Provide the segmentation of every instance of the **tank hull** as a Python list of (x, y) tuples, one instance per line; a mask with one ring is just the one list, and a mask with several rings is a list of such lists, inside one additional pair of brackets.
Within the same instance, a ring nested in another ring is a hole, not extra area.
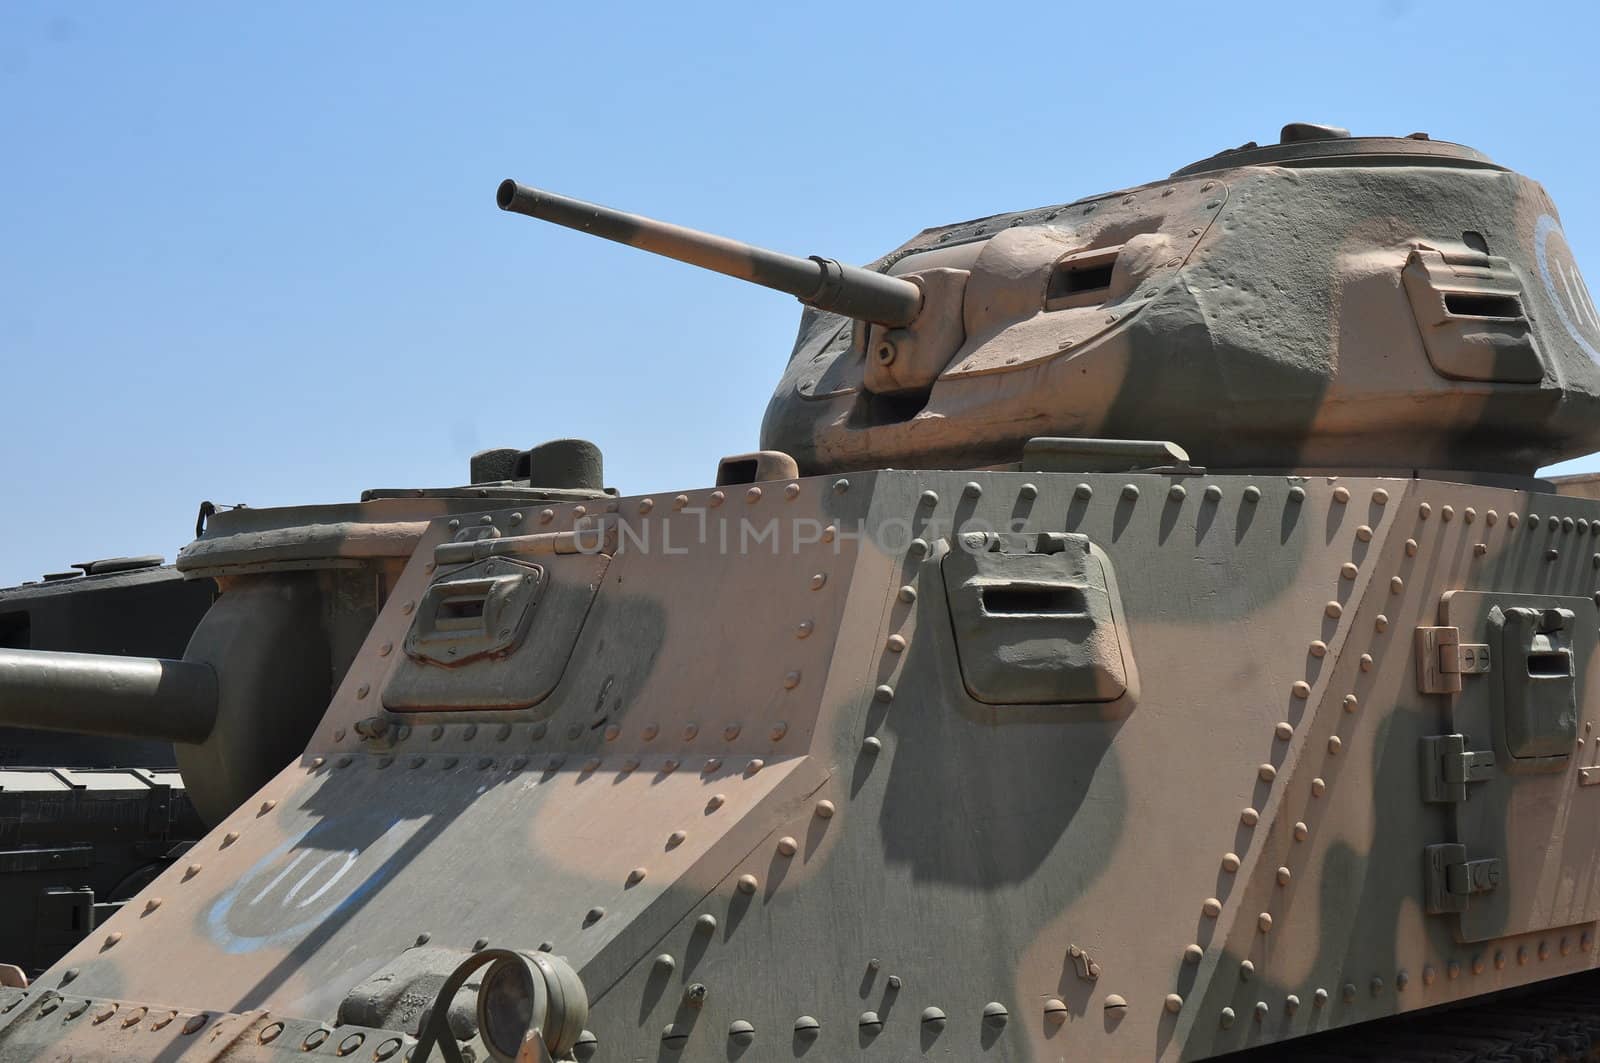
[[(270, 1024), (404, 1048), (417, 1019), (362, 1025), (352, 991), (412, 949), (549, 948), (582, 976), (594, 1058), (883, 1058), (1189, 1060), (1270, 1045), (1591, 970), (1600, 897), (1595, 684), (1600, 502), (1545, 492), (1424, 479), (1276, 475), (953, 471), (856, 473), (551, 508), (531, 529), (490, 511), (493, 540), (430, 524), (303, 754), (29, 991), (1, 990), (0, 1059), (264, 1056), (280, 1050)], [(429, 704), (423, 617), (444, 598), (430, 588), (486, 563), (540, 568), (528, 638), (451, 670), (450, 698)]]

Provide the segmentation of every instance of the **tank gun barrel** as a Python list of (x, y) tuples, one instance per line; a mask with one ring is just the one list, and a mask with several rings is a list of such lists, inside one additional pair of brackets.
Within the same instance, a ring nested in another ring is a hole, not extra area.
[(198, 743), (210, 733), (217, 715), (218, 693), (216, 674), (209, 665), (189, 661), (38, 650), (0, 649), (0, 725), (94, 735)]
[(818, 256), (800, 258), (737, 241), (529, 187), (508, 179), (497, 190), (498, 207), (601, 237), (787, 293), (815, 308), (890, 327), (908, 326), (916, 317), (922, 304), (922, 290), (913, 282)]

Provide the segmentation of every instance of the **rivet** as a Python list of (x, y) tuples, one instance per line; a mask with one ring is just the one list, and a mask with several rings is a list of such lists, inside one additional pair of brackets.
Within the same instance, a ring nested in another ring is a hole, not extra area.
[(1279, 886), (1286, 886), (1290, 883), (1292, 876), (1290, 869), (1284, 866), (1280, 866), (1276, 872), (1276, 880)]
[(814, 622), (808, 619), (800, 622), (796, 625), (795, 633), (797, 638), (804, 639), (808, 637), (814, 630)]
[(902, 635), (896, 634), (891, 634), (886, 641), (886, 647), (888, 651), (896, 653), (903, 652), (907, 645), (906, 639)]
[(823, 800), (818, 802), (815, 808), (815, 813), (817, 817), (824, 819), (828, 819), (832, 818), (836, 811), (834, 803), (828, 800)]
[(963, 487), (963, 493), (965, 497), (973, 499), (981, 497), (983, 490), (982, 486), (976, 481), (969, 481)]
[(452, 519), (448, 521), (447, 527), (451, 530), (456, 530), (460, 528), (461, 523), (459, 519)]
[(815, 1038), (820, 1030), (820, 1023), (815, 1017), (804, 1015), (796, 1019), (794, 1025), (794, 1032), (797, 1036), (807, 1039)]
[(746, 776), (752, 776), (760, 772), (764, 767), (764, 760), (761, 758), (751, 758), (747, 763), (744, 770)]
[(1437, 973), (1435, 968), (1431, 965), (1425, 965), (1423, 969), (1422, 976), (1423, 982), (1425, 986), (1431, 986), (1436, 980)]
[(1403, 592), (1404, 586), (1404, 581), (1399, 575), (1391, 578), (1389, 586), (1391, 594), (1397, 595)]
[(892, 701), (895, 695), (894, 687), (884, 684), (876, 687), (874, 693), (875, 700), (886, 703)]
[(1405, 542), (1404, 549), (1407, 556), (1414, 557), (1417, 555), (1419, 547), (1417, 541), (1413, 538), (1408, 538)]
[(1290, 488), (1288, 495), (1289, 501), (1296, 503), (1302, 502), (1306, 496), (1306, 490), (1301, 486), (1297, 485)]
[(1270, 913), (1263, 912), (1258, 915), (1257, 923), (1258, 929), (1261, 933), (1266, 933), (1270, 931), (1273, 923), (1272, 917)]
[(1187, 492), (1185, 487), (1181, 484), (1173, 484), (1169, 489), (1168, 496), (1171, 501), (1180, 502), (1185, 499)]
[(785, 857), (791, 857), (795, 855), (798, 847), (796, 841), (793, 837), (785, 836), (780, 838), (777, 844), (777, 850), (779, 854)]
[(692, 740), (698, 735), (699, 731), (698, 724), (691, 722), (685, 725), (682, 732), (684, 740)]
[(401, 610), (403, 614), (408, 615), (412, 613), (415, 607), (415, 602), (408, 600), (402, 604)]
[(1026, 500), (1031, 500), (1037, 497), (1038, 493), (1038, 486), (1030, 482), (1022, 484), (1018, 492), (1020, 498)]
[(1282, 741), (1289, 741), (1293, 736), (1294, 729), (1293, 725), (1285, 721), (1278, 723), (1275, 727), (1275, 736)]
[(147, 899), (144, 906), (144, 914), (148, 915), (158, 909), (163, 902), (163, 898), (156, 896)]
[(1369, 653), (1363, 653), (1358, 660), (1360, 670), (1364, 672), (1370, 672), (1374, 666), (1375, 662), (1373, 656)]
[(1470, 524), (1474, 522), (1477, 514), (1475, 508), (1471, 507), (1467, 507), (1463, 512), (1463, 518), (1465, 523)]
[(1452, 980), (1458, 978), (1460, 973), (1460, 965), (1458, 961), (1454, 960), (1450, 960), (1447, 964), (1447, 977)]
[(1337, 755), (1342, 749), (1342, 740), (1336, 735), (1330, 737), (1328, 743), (1328, 752), (1332, 755)]
[(1419, 505), (1418, 513), (1419, 519), (1426, 520), (1431, 515), (1432, 509), (1431, 504), (1424, 502)]
[(1559, 550), (1555, 548), (1549, 548), (1545, 554), (1545, 559), (1552, 562), (1557, 560), (1559, 557)]
[(1223, 496), (1223, 492), (1219, 485), (1212, 484), (1207, 486), (1203, 492), (1203, 496), (1206, 501), (1214, 503), (1219, 502)]
[(882, 743), (880, 739), (875, 736), (868, 736), (863, 739), (862, 746), (863, 751), (869, 754), (875, 754), (881, 751)]
[(822, 529), (821, 536), (821, 541), (825, 543), (833, 543), (838, 533), (837, 525), (829, 524)]
[(585, 916), (584, 925), (592, 925), (602, 919), (606, 913), (606, 908), (599, 906), (595, 906), (588, 910)]
[(1389, 625), (1389, 620), (1387, 616), (1383, 614), (1378, 614), (1374, 622), (1374, 628), (1376, 632), (1382, 633), (1386, 631)]
[(1231, 852), (1227, 852), (1222, 858), (1221, 865), (1224, 871), (1231, 873), (1237, 872), (1241, 864), (1239, 856)]
[(1276, 767), (1269, 763), (1262, 763), (1258, 768), (1258, 777), (1264, 782), (1270, 783), (1275, 780), (1276, 772)]
[(1324, 793), (1326, 789), (1326, 782), (1322, 778), (1318, 777), (1312, 780), (1310, 789), (1313, 797), (1321, 797)]
[(754, 503), (760, 500), (763, 496), (762, 488), (755, 486), (748, 488), (745, 495), (747, 503)]
[(1359, 525), (1356, 530), (1356, 537), (1359, 541), (1366, 542), (1370, 542), (1373, 536), (1373, 529), (1367, 525)]
[(841, 478), (834, 481), (832, 487), (835, 493), (842, 494), (848, 491), (851, 482), (846, 478)]
[(1220, 900), (1214, 897), (1205, 899), (1202, 905), (1202, 913), (1208, 918), (1216, 919), (1220, 914), (1222, 909), (1222, 904)]
[(719, 506), (726, 500), (726, 493), (720, 490), (713, 490), (708, 497), (708, 505), (714, 508)]
[(123, 939), (123, 933), (120, 931), (114, 931), (105, 937), (102, 949), (108, 949), (114, 946)]
[(1164, 1000), (1164, 1007), (1167, 1012), (1173, 1014), (1177, 1014), (1182, 1008), (1184, 1001), (1181, 995), (1174, 993), (1169, 993)]
[(1440, 514), (1442, 521), (1447, 522), (1451, 521), (1454, 516), (1454, 510), (1452, 506), (1447, 504), (1442, 507)]
[(908, 553), (912, 556), (926, 556), (930, 550), (929, 543), (921, 537), (912, 539), (908, 546)]
[(1259, 813), (1254, 807), (1247, 807), (1241, 811), (1241, 822), (1247, 826), (1255, 826), (1259, 820)]
[(1341, 567), (1340, 573), (1342, 578), (1349, 580), (1354, 580), (1359, 573), (1359, 568), (1354, 562), (1346, 562)]
[(1303, 700), (1309, 698), (1311, 691), (1311, 684), (1303, 680), (1293, 682), (1291, 689), (1292, 693), (1295, 698)]
[(1343, 999), (1347, 1002), (1352, 1002), (1356, 999), (1357, 990), (1354, 982), (1346, 982), (1342, 988), (1342, 993)]
[(1499, 516), (1496, 510), (1490, 509), (1485, 512), (1485, 523), (1491, 527), (1496, 524)]
[(615, 741), (620, 735), (621, 731), (619, 725), (611, 724), (604, 729), (604, 737), (606, 741)]
[(1078, 483), (1074, 489), (1074, 494), (1077, 499), (1084, 501), (1092, 499), (1094, 493), (1093, 488), (1089, 483)]
[(1571, 946), (1569, 938), (1564, 935), (1559, 940), (1558, 948), (1560, 955), (1565, 956), (1569, 954), (1571, 950)]
[(1220, 1014), (1219, 1021), (1222, 1028), (1230, 1028), (1236, 1020), (1236, 1016), (1233, 1007), (1222, 1007)]
[[(601, 758), (596, 757), (592, 757), (585, 760), (582, 766), (581, 770), (586, 773), (592, 773), (598, 770), (601, 764)], [(446, 759), (444, 766), (447, 768), (453, 766), (455, 762), (455, 758), (451, 757)]]
[(1121, 492), (1123, 498), (1130, 501), (1137, 500), (1140, 494), (1140, 490), (1138, 486), (1132, 483), (1123, 485)]
[(1306, 823), (1302, 821), (1298, 821), (1293, 825), (1292, 832), (1294, 839), (1298, 842), (1305, 842), (1309, 836), (1309, 829)]
[(1389, 494), (1386, 489), (1380, 488), (1374, 490), (1372, 497), (1373, 502), (1381, 506), (1386, 504), (1389, 499)]
[(186, 868), (183, 877), (183, 881), (187, 881), (197, 875), (202, 869), (202, 865), (198, 863), (191, 863)]
[(1516, 961), (1519, 966), (1525, 966), (1529, 958), (1529, 952), (1526, 944), (1518, 947), (1516, 954)]
[(867, 1011), (860, 1014), (858, 1018), (858, 1027), (864, 1031), (875, 1032), (882, 1028), (882, 1021), (877, 1012), (871, 1011)]
[(1324, 610), (1326, 616), (1333, 619), (1339, 619), (1342, 615), (1342, 605), (1337, 601), (1330, 601), (1326, 603)]
[(1184, 961), (1189, 964), (1197, 964), (1203, 959), (1204, 951), (1200, 945), (1196, 944), (1191, 944), (1184, 949)]
[(1519, 515), (1515, 511), (1508, 513), (1507, 520), (1508, 526), (1513, 529), (1518, 526), (1520, 519)]
[(1494, 965), (1497, 970), (1504, 969), (1507, 961), (1503, 950), (1497, 950), (1494, 956)]
[(908, 603), (915, 602), (917, 595), (916, 587), (909, 585), (904, 585), (899, 589), (898, 594), (899, 599), (903, 602)]
[(729, 1025), (728, 1033), (729, 1039), (740, 1045), (747, 1045), (753, 1042), (756, 1034), (753, 1025), (746, 1020), (736, 1020)]
[(385, 641), (379, 646), (378, 650), (379, 656), (387, 657), (392, 651), (393, 647), (393, 643), (389, 641)]
[(1359, 707), (1359, 701), (1358, 696), (1352, 693), (1345, 696), (1343, 700), (1343, 708), (1348, 713), (1353, 713), (1357, 711)]
[(713, 795), (707, 800), (706, 810), (709, 812), (714, 812), (720, 809), (724, 805), (726, 800), (725, 795), (718, 793)]
[(938, 505), (939, 497), (936, 491), (929, 490), (921, 492), (920, 501), (922, 505), (930, 507)]
[(1320, 1008), (1328, 1002), (1328, 991), (1319, 986), (1316, 992), (1311, 994), (1311, 1000), (1312, 1006)]
[(810, 586), (812, 590), (817, 590), (823, 587), (827, 581), (827, 577), (825, 573), (815, 573), (810, 580)]
[(1285, 1010), (1287, 1014), (1296, 1014), (1300, 1005), (1300, 1001), (1297, 995), (1289, 994), (1285, 999)]
[(1379, 995), (1383, 990), (1384, 986), (1384, 982), (1381, 977), (1375, 976), (1370, 980), (1369, 988), (1372, 995)]
[[(1043, 1008), (1045, 1021), (1058, 1026), (1064, 1024), (1070, 1016), (1066, 1003), (1059, 998), (1047, 998), (1044, 1002)], [(923, 1013), (923, 1021), (928, 1022), (928, 1011), (938, 1011), (938, 1009), (931, 1008)], [(943, 1020), (943, 1012), (938, 1012), (939, 1018)]]
[(1404, 991), (1407, 987), (1409, 983), (1409, 975), (1407, 971), (1401, 970), (1396, 974), (1395, 981), (1396, 991)]
[(1325, 642), (1319, 639), (1311, 642), (1308, 649), (1309, 654), (1313, 657), (1317, 658), (1321, 658), (1325, 656), (1328, 648)]
[(1009, 1012), (1002, 1003), (991, 1001), (983, 1007), (983, 1021), (985, 1025), (992, 1027), (999, 1027), (1005, 1025), (1009, 1017)]

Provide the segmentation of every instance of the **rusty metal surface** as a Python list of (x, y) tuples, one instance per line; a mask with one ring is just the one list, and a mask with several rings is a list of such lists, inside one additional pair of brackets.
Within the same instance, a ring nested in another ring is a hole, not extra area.
[[(713, 487), (524, 505), (490, 499), (427, 521), (303, 749), (150, 889), (27, 991), (1, 990), (0, 1059), (266, 1058), (291, 1046), (263, 1030), (328, 1030), (311, 1054), (389, 1044), (484, 1052), (488, 1015), (518, 1015), (528, 1034), (494, 1057), (691, 1061), (790, 1059), (1198, 1060), (1247, 1049), (1296, 1051), (1300, 1040), (1452, 1004), (1456, 1019), (1385, 1028), (1384, 1058), (1494, 1059), (1541, 1039), (1588, 1045), (1577, 982), (1559, 981), (1544, 1019), (1525, 1025), (1489, 996), (1595, 970), (1600, 899), (1600, 687), (1589, 681), (1600, 631), (1600, 500), (1532, 478), (1532, 462), (1593, 446), (1596, 368), (1539, 285), (1554, 246), (1535, 185), (1447, 147), (1365, 153), (1356, 137), (1336, 150), (1295, 149), (1205, 174), (1167, 198), (1194, 230), (1167, 266), (1143, 205), (1170, 185), (1098, 199), (1105, 220), (1019, 215), (929, 233), (887, 269), (965, 270), (963, 321), (973, 360), (953, 353), (904, 431), (854, 420), (893, 413), (918, 375), (880, 374), (898, 399), (852, 414), (873, 342), (830, 348), (830, 325), (808, 310), (795, 362), (828, 362), (815, 398), (793, 399), (794, 368), (769, 414), (767, 452), (730, 458)], [(1448, 242), (1469, 302), (1514, 278), (1527, 328), (1483, 331), (1541, 359), (1541, 382), (1460, 381), (1427, 344), (1404, 276), (1416, 241)], [(1085, 330), (1081, 355), (1047, 351), (1048, 316), (1091, 309), (1094, 280), (1163, 326)], [(1303, 195), (1324, 205), (1291, 253), (1279, 209)], [(1093, 377), (1095, 353), (1151, 361), (1108, 393)], [(912, 337), (870, 332), (917, 362), (950, 318)], [(145, 1029), (157, 1001), (194, 1030)], [(1117, 270), (1164, 269), (1148, 297)], [(1285, 132), (1292, 146), (1341, 137), (1306, 126)], [(1392, 418), (1404, 397), (1414, 418), (1404, 447)], [(1360, 1046), (1319, 1038), (1329, 1058), (1354, 1058)], [(1501, 219), (1479, 249), (1469, 219)], [(1207, 345), (1236, 326), (1255, 346)], [(1276, 247), (1241, 273), (1249, 241)], [(1111, 262), (1082, 254), (1115, 239)], [(1317, 304), (1344, 324), (1318, 328)]]

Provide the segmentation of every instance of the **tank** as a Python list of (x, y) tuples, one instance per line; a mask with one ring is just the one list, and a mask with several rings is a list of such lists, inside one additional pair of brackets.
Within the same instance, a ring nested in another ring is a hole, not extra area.
[(1200, 1060), (1249, 1051), (1255, 1058), (1465, 1060), (1584, 1058), (1593, 1045), (1600, 885), (1600, 692), (1589, 679), (1600, 629), (1600, 502), (1536, 478), (1538, 468), (1600, 447), (1600, 325), (1550, 200), (1538, 185), (1457, 144), (1295, 123), (1274, 144), (1230, 149), (1146, 186), (927, 230), (865, 269), (778, 254), (516, 185), (500, 186), (498, 205), (796, 294), (807, 307), (758, 441), (698, 487), (529, 507), (488, 501), (427, 521), (305, 746), (160, 879), (30, 987), (0, 990), (0, 1059), (291, 1058), (711, 1061), (785, 1059)]

